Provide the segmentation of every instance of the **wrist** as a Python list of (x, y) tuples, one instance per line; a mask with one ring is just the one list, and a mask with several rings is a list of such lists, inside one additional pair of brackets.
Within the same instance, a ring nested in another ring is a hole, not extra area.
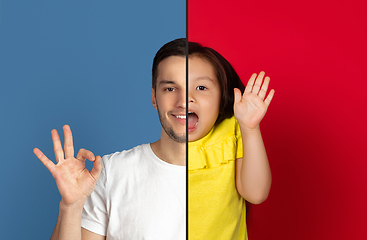
[(78, 211), (83, 209), (86, 199), (81, 199), (83, 200), (79, 200), (73, 203), (66, 203), (65, 201), (61, 200), (59, 205), (60, 209), (60, 210), (65, 211)]
[(255, 126), (247, 126), (247, 125), (240, 122), (238, 122), (239, 124), (240, 129), (242, 133), (246, 133), (247, 134), (252, 133), (256, 133), (260, 132), (260, 126), (259, 124)]

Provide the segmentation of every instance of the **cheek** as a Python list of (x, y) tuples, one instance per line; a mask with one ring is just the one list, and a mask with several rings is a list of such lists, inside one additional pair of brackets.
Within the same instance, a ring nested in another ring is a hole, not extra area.
[(205, 100), (205, 114), (208, 120), (214, 124), (219, 114), (220, 103), (220, 99), (211, 97), (212, 98), (208, 98), (206, 102)]
[(217, 93), (213, 99), (211, 103), (211, 107), (213, 110), (213, 112), (215, 108), (215, 111), (219, 114), (220, 105), (221, 101), (221, 97), (220, 93)]
[(172, 103), (174, 99), (173, 98), (172, 94), (163, 93), (161, 94), (156, 97), (157, 103), (158, 103), (160, 107), (161, 106), (169, 105), (169, 103)]

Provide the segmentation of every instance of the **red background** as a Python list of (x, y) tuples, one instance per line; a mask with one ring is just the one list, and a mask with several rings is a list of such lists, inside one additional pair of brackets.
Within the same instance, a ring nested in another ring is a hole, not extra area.
[(200, 42), (217, 50), (231, 62), (245, 83), (252, 73), (264, 70), (271, 79), (270, 87), (275, 89), (275, 96), (261, 125), (264, 140), (273, 174), (273, 183), (268, 199), (260, 205), (251, 205), (248, 212), (249, 239), (253, 240), (272, 239), (367, 239), (367, 200), (366, 113), (366, 103), (367, 29), (366, 5), (361, 1), (307, 1), (301, 2), (288, 0), (272, 1), (249, 1), (233, 0), (226, 2), (218, 0), (189, 0), (189, 40)]

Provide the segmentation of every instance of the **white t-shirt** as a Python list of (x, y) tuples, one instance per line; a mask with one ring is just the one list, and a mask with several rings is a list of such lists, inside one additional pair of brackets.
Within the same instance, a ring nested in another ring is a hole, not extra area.
[(103, 169), (97, 182), (95, 190), (87, 200), (84, 206), (81, 226), (86, 229), (95, 233), (106, 236), (108, 240), (120, 239), (133, 240), (173, 240), (182, 240), (186, 239), (186, 167), (174, 165), (168, 163), (158, 158), (153, 152), (149, 144), (144, 144), (127, 151), (119, 152), (109, 155), (103, 156), (102, 161)]

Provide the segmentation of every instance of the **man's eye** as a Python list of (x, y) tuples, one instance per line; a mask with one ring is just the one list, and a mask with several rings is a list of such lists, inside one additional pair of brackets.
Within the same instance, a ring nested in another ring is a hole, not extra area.
[(205, 90), (208, 89), (204, 86), (199, 86), (195, 89), (200, 90)]
[(166, 88), (165, 91), (174, 91), (174, 88), (170, 87), (168, 88)]

